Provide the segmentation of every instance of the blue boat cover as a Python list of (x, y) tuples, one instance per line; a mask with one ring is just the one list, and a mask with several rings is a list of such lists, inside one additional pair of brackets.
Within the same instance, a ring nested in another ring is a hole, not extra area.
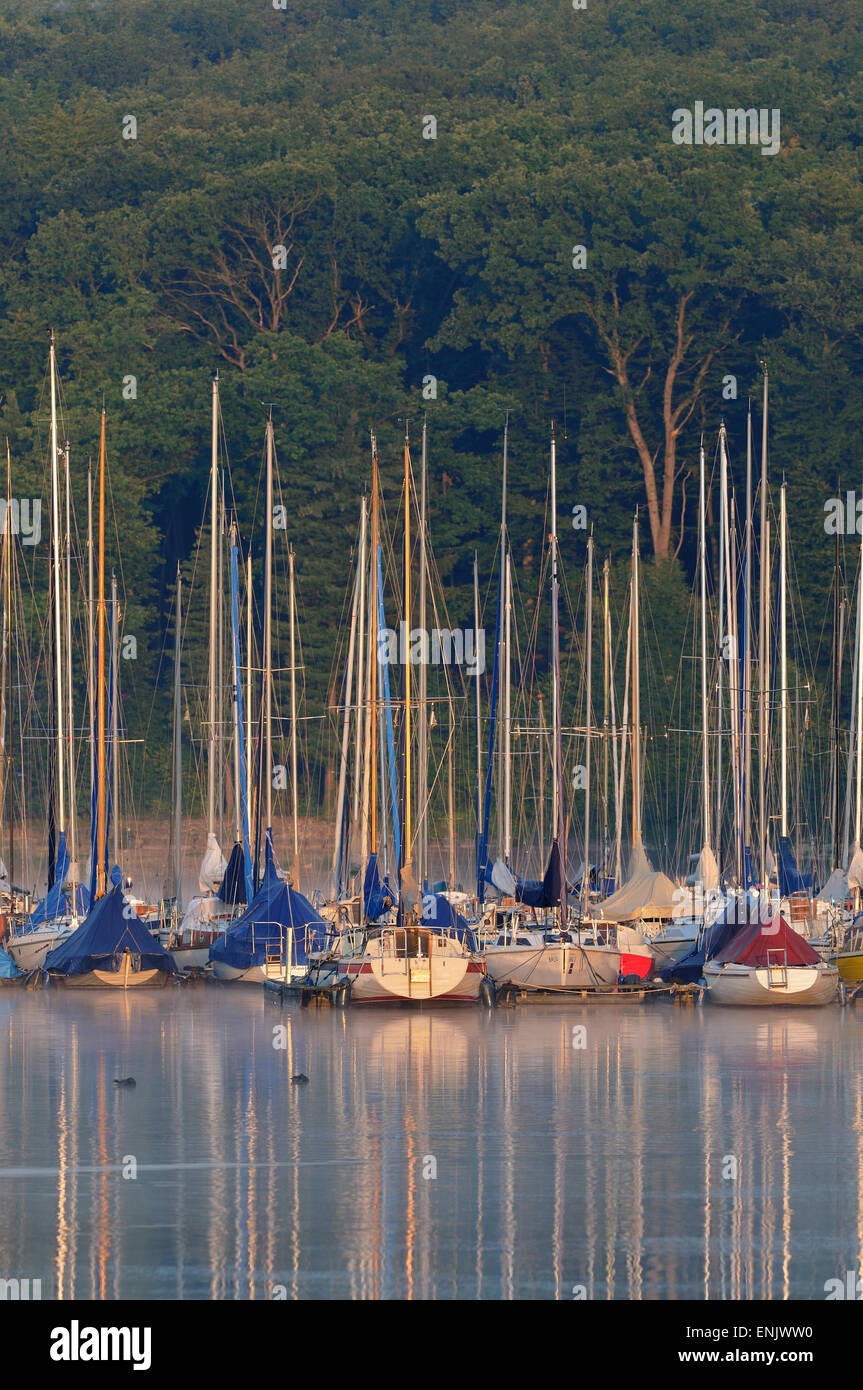
[(789, 838), (782, 836), (779, 841), (778, 862), (778, 878), (780, 892), (784, 895), (806, 892), (813, 887), (813, 874), (802, 874), (798, 869)]
[(98, 900), (82, 924), (47, 955), (43, 969), (66, 975), (84, 975), (94, 970), (119, 971), (123, 952), (127, 949), (141, 960), (135, 967), (141, 970), (157, 969), (169, 974), (177, 973), (172, 957), (154, 937), (137, 915), (134, 906), (128, 903), (119, 884)]
[(460, 940), (464, 941), (473, 952), (477, 949), (473, 930), (444, 895), (436, 893), (425, 893), (422, 900), (422, 916), (423, 924), (436, 931), (448, 930)]
[(5, 980), (18, 978), (24, 973), (17, 966), (11, 956), (4, 950), (0, 947), (0, 978)]
[(518, 901), (532, 907), (554, 907), (560, 905), (563, 880), (563, 869), (559, 844), (556, 839), (553, 843), (544, 879), (540, 882), (522, 880), (516, 877), (516, 890), (514, 895)]
[[(277, 947), (283, 960), (289, 954), (294, 964), (305, 964), (308, 952), (323, 949), (327, 936), (327, 926), (306, 898), (278, 879), (274, 865), (267, 875), (261, 888), (240, 918), (210, 947), (209, 958), (241, 970), (262, 964)], [(293, 933), (293, 943), (289, 953), (286, 949), (288, 933)]]
[[(220, 900), (232, 905), (246, 901), (245, 867), (245, 860), (243, 844), (239, 842), (235, 842), (217, 895)], [(268, 856), (267, 863), (268, 870), (271, 862)]]
[(377, 853), (372, 853), (369, 858), (366, 871), (363, 890), (363, 913), (368, 920), (374, 921), (396, 903), (398, 895), (392, 887), (388, 878), (381, 879)]

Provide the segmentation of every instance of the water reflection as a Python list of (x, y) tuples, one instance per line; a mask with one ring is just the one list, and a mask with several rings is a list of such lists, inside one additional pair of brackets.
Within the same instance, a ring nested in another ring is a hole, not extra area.
[[(728, 1299), (824, 1297), (824, 1282), (858, 1268), (863, 1239), (863, 1017), (837, 1009), (808, 1014), (677, 1008), (591, 1008), (573, 1003), (498, 1011), (348, 1012), (274, 1008), (254, 989), (189, 988), (141, 997), (0, 991), (1, 1170), (0, 1276), (42, 1279), (43, 1298), (455, 1298)], [(136, 1088), (116, 1088), (113, 1078), (132, 1075)], [(585, 1046), (573, 1046), (577, 1025), (586, 1026)], [(311, 1077), (309, 1086), (290, 1085), (298, 1071)]]

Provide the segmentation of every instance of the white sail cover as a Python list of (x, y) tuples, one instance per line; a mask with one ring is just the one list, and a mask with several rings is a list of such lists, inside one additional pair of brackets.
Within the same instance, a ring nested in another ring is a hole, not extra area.
[(680, 895), (672, 881), (662, 872), (654, 871), (640, 841), (633, 849), (628, 881), (600, 905), (601, 917), (610, 921), (649, 920), (660, 920), (672, 917)]
[(494, 864), (491, 873), (492, 883), (503, 896), (514, 896), (516, 889), (516, 881), (513, 875), (502, 859), (497, 859)]
[(698, 871), (698, 880), (705, 894), (715, 892), (719, 886), (720, 878), (718, 865), (712, 850), (708, 845), (704, 845), (700, 853)]
[(9, 874), (5, 862), (0, 856), (0, 884), (4, 885), (8, 884)]
[(777, 867), (775, 858), (768, 842), (765, 846), (765, 868), (769, 880), (777, 878)]
[(185, 911), (181, 925), (181, 929), (194, 929), (208, 926), (212, 922), (214, 915), (214, 898), (210, 895), (203, 897), (194, 897), (189, 903)]
[(832, 903), (842, 902), (849, 896), (849, 880), (842, 868), (837, 868), (832, 872), (823, 886), (818, 896), (820, 901)]
[(214, 834), (208, 834), (206, 850), (199, 871), (199, 886), (202, 894), (217, 892), (223, 880), (227, 865), (216, 838)]
[(847, 872), (847, 879), (850, 886), (856, 888), (863, 888), (863, 851), (859, 845), (855, 845), (851, 860)]

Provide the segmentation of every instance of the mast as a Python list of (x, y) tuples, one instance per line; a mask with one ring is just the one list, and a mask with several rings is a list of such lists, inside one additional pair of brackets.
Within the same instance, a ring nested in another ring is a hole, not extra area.
[(372, 530), (369, 639), (370, 721), (370, 737), (368, 743), (368, 763), (370, 770), (370, 854), (376, 854), (378, 845), (377, 822), (377, 759), (378, 737), (377, 683), (379, 658), (378, 581), (378, 530), (379, 526), (378, 497), (378, 456), (375, 436), (371, 433), (372, 469)]
[[(365, 632), (366, 580), (368, 567), (366, 555), (367, 543), (367, 507), (365, 494), (361, 499), (360, 538), (358, 570), (358, 621), (359, 625), (357, 657), (357, 708), (356, 717), (353, 801), (353, 823), (361, 825), (361, 850), (360, 863), (364, 872), (368, 849), (368, 811), (366, 795), (367, 785), (367, 770), (364, 766), (364, 755), (367, 727), (366, 701)], [(363, 804), (361, 809), (359, 800), (361, 783), (363, 788)]]
[(743, 586), (743, 701), (742, 802), (743, 824), (743, 848), (752, 849), (752, 759), (752, 403), (746, 409), (746, 506), (745, 563), (745, 580)]
[(781, 671), (780, 675), (781, 693), (781, 836), (788, 837), (788, 794), (787, 759), (788, 709), (787, 637), (787, 533), (786, 484), (783, 479), (780, 495), (780, 617)]
[(252, 771), (252, 684), (253, 644), (253, 587), (251, 545), (249, 545), (246, 563), (246, 705), (245, 713), (246, 727), (245, 747), (247, 796), (249, 804), (249, 817), (252, 822), (255, 816)]
[(699, 456), (699, 559), (700, 581), (700, 650), (701, 672), (702, 740), (703, 838), (703, 846), (708, 849), (711, 845), (709, 766), (708, 683), (707, 664), (707, 597), (706, 574), (706, 505), (705, 482), (705, 453), (702, 440)]
[(68, 440), (64, 443), (65, 520), (66, 533), (65, 554), (66, 655), (66, 695), (68, 735), (69, 837), (69, 853), (70, 859), (69, 880), (72, 891), (72, 915), (77, 916), (79, 869), (77, 861), (77, 813), (75, 787), (75, 755), (73, 705), (72, 670), (71, 539), (70, 456), (70, 446)]
[[(729, 501), (726, 431), (724, 421), (720, 426), (719, 438), (720, 460), (720, 501), (722, 554), (726, 557), (724, 570), (725, 602), (728, 629), (726, 646), (729, 662), (729, 694), (734, 832), (735, 858), (739, 883), (743, 883), (743, 860), (742, 855), (743, 837), (740, 741), (739, 700), (739, 662), (737, 638), (737, 612), (735, 586), (736, 574), (736, 533), (733, 498)], [(717, 807), (721, 806), (721, 785), (717, 774)], [(719, 811), (717, 811), (717, 839), (719, 835)], [(724, 641), (724, 635), (720, 624), (720, 641)]]
[(638, 537), (638, 513), (637, 508), (633, 526), (633, 537), (630, 610), (631, 614), (632, 688), (632, 711), (633, 815), (632, 843), (634, 849), (642, 844), (641, 807), (640, 689), (639, 650)]
[(96, 898), (106, 893), (106, 848), (107, 832), (106, 809), (106, 692), (105, 657), (106, 635), (105, 568), (105, 411), (103, 406), (101, 415), (98, 483), (99, 493), (98, 586), (97, 627), (98, 676), (97, 681), (96, 772), (97, 824), (97, 849)]
[(840, 833), (840, 779), (841, 775), (840, 758), (841, 655), (844, 635), (843, 631), (844, 605), (840, 597), (840, 570), (839, 533), (837, 528), (835, 539), (833, 640), (833, 737), (834, 741), (833, 756), (832, 819), (832, 847), (831, 870), (837, 869), (841, 862)]
[[(12, 527), (9, 522), (11, 502), (11, 466), (9, 442), (7, 437), (6, 445), (7, 480), (6, 499), (6, 523), (3, 529), (2, 556), (3, 560), (3, 602), (2, 669), (0, 673), (0, 740), (2, 744), (2, 792), (0, 796), (0, 821), (4, 830), (8, 819), (11, 839), (11, 826), (14, 814), (14, 793), (11, 776), (12, 761), (11, 756), (11, 576), (11, 561)], [(9, 876), (10, 910), (14, 900), (12, 869), (10, 865)], [(7, 815), (7, 792), (10, 810)]]
[(767, 885), (766, 841), (767, 837), (766, 808), (768, 668), (767, 670), (767, 633), (769, 590), (769, 565), (767, 515), (767, 437), (768, 415), (768, 376), (766, 362), (763, 366), (763, 395), (760, 526), (761, 536), (759, 650), (759, 846), (762, 887)]
[[(475, 677), (475, 720), (476, 742), (476, 829), (477, 845), (480, 841), (482, 826), (481, 790), (482, 780), (481, 700), (480, 664), (477, 659)], [(473, 571), (474, 587), (474, 624), (475, 652), (479, 652), (479, 597), (478, 558), (475, 550)]]
[(297, 730), (296, 675), (296, 616), (294, 554), (293, 545), (289, 545), (289, 595), (290, 617), (290, 661), (291, 665), (290, 686), (291, 720), (292, 805), (293, 839), (294, 850), (292, 872), (292, 882), (296, 888), (300, 889), (299, 837), (298, 829)]
[[(419, 827), (417, 865), (417, 882), (422, 886), (428, 874), (428, 755), (427, 658), (421, 662), (419, 674), (419, 722), (417, 821)], [(426, 507), (427, 485), (427, 422), (424, 416), (422, 432), (421, 476), (420, 495), (419, 623), (422, 636), (424, 658), (428, 657), (425, 646), (427, 641), (426, 586)]]
[(59, 458), (57, 404), (57, 372), (54, 334), (52, 329), (49, 358), (50, 382), (52, 508), (53, 595), (54, 599), (54, 648), (56, 699), (56, 779), (59, 834), (64, 834), (66, 827), (65, 784), (65, 759), (64, 704), (65, 694), (63, 672), (62, 627), (62, 590), (60, 552), (60, 490), (58, 470)]
[(411, 565), (410, 498), (410, 456), (408, 435), (406, 430), (404, 448), (404, 623), (405, 641), (404, 680), (405, 691), (404, 710), (404, 813), (405, 821), (403, 841), (404, 857), (402, 878), (407, 892), (411, 893), (413, 885), (412, 862), (412, 813), (411, 742), (411, 671), (410, 648), (411, 596)]
[(181, 569), (178, 562), (177, 568), (175, 618), (174, 667), (174, 878), (175, 911), (179, 921), (182, 913), (182, 723), (181, 700), (181, 657), (182, 585)]
[(345, 698), (342, 727), (341, 751), (335, 825), (335, 840), (332, 867), (333, 892), (336, 898), (341, 897), (343, 876), (342, 867), (345, 853), (344, 834), (346, 790), (350, 733), (350, 720), (352, 704), (354, 658), (362, 561), (362, 556), (355, 578), (345, 682)]
[(593, 587), (593, 529), (591, 525), (587, 549), (586, 676), (586, 738), (585, 783), (586, 792), (585, 807), (584, 871), (582, 878), (582, 900), (586, 912), (589, 905), (590, 873), (590, 853), (591, 731), (592, 713), (591, 709), (592, 677)]
[(725, 575), (727, 566), (726, 551), (726, 519), (723, 469), (725, 464), (724, 455), (720, 448), (720, 507), (719, 532), (718, 613), (717, 704), (716, 715), (715, 801), (714, 820), (717, 859), (721, 864), (722, 856), (722, 784), (723, 758), (722, 754), (723, 724), (723, 690), (725, 635)]
[(504, 637), (502, 647), (502, 659), (504, 694), (504, 736), (498, 746), (498, 772), (496, 793), (498, 839), (503, 841), (503, 858), (508, 865), (511, 857), (508, 842), (509, 795), (510, 709), (509, 610), (507, 520), (508, 450), (508, 412), (504, 430), (501, 499), (500, 550), (501, 581), (500, 588), (503, 603), (504, 623)]
[[(861, 534), (860, 555), (860, 569), (858, 583), (858, 607), (856, 648), (857, 658), (856, 683), (856, 719), (855, 723), (856, 773), (855, 827), (854, 846), (855, 855), (861, 848), (861, 811), (863, 811), (863, 534)], [(859, 898), (859, 890), (855, 894), (855, 898)]]
[(455, 822), (454, 748), (455, 723), (452, 695), (450, 690), (449, 697), (448, 779), (448, 846), (449, 850), (448, 881), (451, 888), (456, 886)]
[(556, 502), (556, 444), (553, 423), (551, 441), (551, 529), (552, 591), (553, 698), (553, 728), (555, 807), (555, 839), (558, 843), (561, 879), (560, 884), (560, 929), (565, 928), (567, 917), (566, 854), (565, 850), (566, 830), (564, 811), (562, 741), (560, 695), (560, 649), (558, 556)]
[(111, 703), (112, 725), (112, 757), (111, 761), (112, 775), (112, 813), (113, 851), (114, 863), (119, 864), (120, 856), (119, 833), (120, 818), (119, 811), (119, 719), (118, 715), (119, 697), (119, 618), (116, 575), (112, 573), (111, 593), (112, 613), (112, 685), (113, 695)]
[(218, 434), (219, 380), (217, 371), (212, 383), (210, 510), (210, 572), (208, 702), (208, 836), (215, 833), (216, 766), (216, 665), (219, 639), (217, 613), (218, 555), (218, 504), (219, 496), (218, 473)]
[(603, 873), (607, 874), (609, 841), (608, 835), (609, 817), (608, 789), (609, 783), (610, 671), (611, 658), (610, 625), (609, 560), (606, 555), (603, 564), (603, 737), (602, 742), (603, 764), (602, 770), (603, 802), (603, 842), (602, 865)]
[(512, 790), (511, 757), (511, 624), (512, 598), (511, 557), (508, 547), (506, 553), (505, 586), (505, 635), (504, 644), (505, 650), (504, 673), (504, 795), (503, 852), (504, 862), (509, 866), (512, 860)]
[(273, 776), (272, 747), (272, 585), (273, 531), (273, 471), (274, 439), (272, 417), (271, 413), (266, 426), (266, 537), (264, 603), (264, 734), (266, 790), (266, 833), (270, 834), (272, 825), (272, 798)]

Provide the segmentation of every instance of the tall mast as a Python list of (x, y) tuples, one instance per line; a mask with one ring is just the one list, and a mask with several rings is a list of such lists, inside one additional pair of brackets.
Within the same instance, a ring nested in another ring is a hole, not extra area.
[(411, 680), (410, 644), (411, 602), (411, 570), (410, 493), (410, 463), (409, 440), (406, 431), (404, 449), (404, 622), (405, 644), (404, 679), (405, 686), (404, 725), (405, 784), (404, 801), (405, 824), (403, 841), (404, 849), (404, 859), (403, 876), (409, 892), (412, 886), (412, 809), (411, 748)]
[(107, 830), (106, 813), (106, 641), (107, 635), (105, 589), (105, 467), (106, 463), (105, 412), (104, 405), (101, 414), (98, 485), (99, 495), (98, 585), (97, 624), (98, 674), (97, 679), (96, 776), (97, 814), (97, 851), (96, 896), (101, 897), (106, 891), (105, 863)]
[[(9, 442), (7, 437), (6, 445), (7, 480), (6, 497), (6, 523), (3, 529), (2, 553), (3, 561), (3, 601), (2, 668), (0, 672), (0, 741), (2, 745), (2, 795), (0, 799), (0, 822), (5, 831), (7, 819), (11, 828), (14, 811), (14, 795), (11, 776), (11, 706), (11, 561), (12, 527), (9, 522), (11, 499), (11, 466)], [(14, 881), (10, 865), (9, 872), (10, 910), (13, 905), (13, 889)], [(7, 799), (10, 808), (7, 812)]]
[(858, 582), (858, 608), (856, 649), (857, 659), (856, 682), (856, 710), (855, 733), (856, 763), (856, 789), (854, 851), (859, 851), (861, 844), (861, 811), (863, 811), (863, 534), (861, 534), (860, 555), (860, 568)]
[[(360, 825), (361, 843), (360, 870), (364, 872), (368, 849), (367, 766), (364, 761), (367, 725), (365, 651), (365, 621), (367, 565), (367, 502), (364, 494), (361, 500), (360, 537), (358, 571), (358, 625), (355, 751), (355, 771), (353, 793), (353, 822)], [(361, 782), (363, 793), (363, 803), (360, 807)]]
[(273, 548), (273, 487), (274, 437), (271, 414), (266, 427), (266, 537), (264, 603), (264, 727), (266, 794), (266, 830), (269, 835), (272, 825), (272, 798), (273, 776), (272, 745), (272, 570)]
[(175, 619), (174, 668), (174, 864), (174, 890), (176, 915), (179, 920), (182, 913), (182, 722), (181, 699), (181, 636), (182, 614), (182, 580), (179, 562), (177, 567)]
[(554, 720), (555, 806), (555, 838), (558, 842), (561, 875), (560, 894), (560, 929), (565, 928), (567, 917), (566, 846), (566, 825), (564, 812), (562, 740), (560, 694), (560, 649), (558, 556), (556, 502), (556, 445), (553, 425), (552, 424), (551, 445), (551, 520), (552, 620)]
[(112, 813), (113, 849), (114, 864), (119, 864), (120, 852), (119, 759), (119, 617), (116, 575), (112, 573), (111, 593), (112, 613), (112, 679), (113, 697), (111, 702), (112, 712)]
[(582, 901), (585, 912), (589, 905), (590, 875), (591, 754), (592, 749), (591, 737), (592, 711), (591, 707), (592, 685), (593, 581), (593, 531), (591, 526), (587, 547), (586, 662), (585, 682), (586, 690), (585, 823), (584, 858), (584, 870), (582, 878)]
[(510, 660), (509, 653), (509, 614), (507, 520), (508, 454), (508, 413), (505, 420), (503, 448), (500, 540), (501, 592), (504, 614), (504, 635), (502, 647), (502, 663), (504, 692), (504, 736), (498, 745), (497, 787), (496, 792), (498, 837), (502, 839), (505, 863), (511, 862), (508, 843), (509, 751), (510, 688), (509, 679)]
[[(724, 575), (725, 591), (725, 611), (727, 615), (727, 647), (729, 659), (729, 695), (732, 775), (735, 858), (739, 881), (742, 882), (742, 824), (739, 698), (739, 654), (737, 640), (737, 613), (735, 592), (736, 564), (736, 549), (733, 499), (729, 501), (726, 429), (722, 422), (719, 434), (720, 464), (720, 501), (722, 553), (725, 557)], [(718, 779), (717, 794), (717, 807), (721, 805), (721, 784)], [(720, 624), (720, 641), (724, 642), (725, 638)], [(717, 811), (717, 840), (719, 835), (719, 815)]]
[(631, 614), (632, 684), (632, 708), (633, 712), (632, 729), (633, 791), (633, 848), (642, 844), (641, 809), (641, 758), (639, 642), (638, 543), (638, 513), (636, 508), (633, 530), (633, 537), (630, 610)]
[(53, 330), (51, 334), (49, 361), (50, 379), (52, 508), (53, 589), (54, 593), (54, 645), (56, 700), (56, 776), (59, 833), (64, 833), (66, 826), (65, 785), (65, 763), (64, 702), (65, 694), (63, 673), (62, 626), (62, 590), (60, 552), (60, 491), (58, 467), (59, 463), (56, 358)]
[(709, 765), (708, 685), (707, 662), (707, 597), (706, 574), (706, 504), (705, 481), (705, 453), (702, 441), (699, 456), (699, 540), (701, 681), (702, 732), (703, 841), (704, 847), (711, 847)]
[(456, 884), (455, 823), (454, 747), (455, 724), (452, 694), (450, 690), (449, 695), (448, 781), (448, 881), (450, 888), (454, 888)]
[(840, 572), (839, 533), (837, 528), (835, 540), (834, 583), (833, 651), (833, 731), (832, 824), (831, 871), (837, 869), (841, 862), (840, 833), (840, 780), (841, 776), (840, 759), (841, 671), (841, 657), (844, 633), (844, 603), (840, 596)]
[(66, 705), (68, 733), (69, 837), (69, 849), (70, 859), (69, 880), (72, 890), (72, 905), (73, 917), (77, 912), (79, 869), (77, 861), (77, 813), (75, 787), (75, 755), (73, 705), (72, 670), (71, 537), (70, 458), (70, 446), (67, 440), (64, 446), (65, 520), (66, 535), (65, 548), (66, 660)]
[(217, 602), (218, 567), (218, 507), (219, 495), (218, 472), (218, 434), (219, 380), (217, 372), (212, 383), (211, 454), (210, 501), (210, 573), (208, 703), (208, 835), (214, 835), (215, 829), (216, 771), (216, 694), (218, 639)]
[(355, 578), (345, 682), (345, 695), (342, 728), (341, 751), (335, 825), (335, 838), (332, 868), (332, 880), (333, 892), (336, 898), (341, 896), (343, 881), (342, 867), (345, 857), (344, 828), (350, 729), (353, 689), (354, 657), (356, 637), (362, 562), (362, 555)]
[[(421, 662), (419, 674), (419, 709), (418, 732), (419, 736), (417, 816), (418, 830), (417, 880), (421, 887), (428, 874), (428, 720), (427, 697), (427, 659)], [(425, 645), (427, 641), (426, 584), (426, 508), (427, 486), (427, 422), (424, 416), (422, 433), (421, 477), (420, 494), (419, 623), (422, 636), (424, 658), (427, 655)]]
[(752, 845), (752, 403), (746, 409), (746, 507), (745, 564), (746, 577), (743, 587), (743, 761), (742, 779), (743, 845), (749, 849)]
[(95, 624), (94, 539), (93, 512), (93, 489), (92, 460), (88, 458), (87, 486), (88, 494), (87, 561), (88, 580), (87, 595), (87, 620), (89, 660), (88, 665), (88, 704), (89, 726), (91, 733), (91, 786), (94, 782), (95, 770), (95, 749), (92, 738), (92, 732), (95, 728), (96, 715)]
[(603, 762), (602, 775), (603, 797), (603, 844), (602, 867), (603, 873), (607, 872), (609, 811), (608, 796), (609, 779), (610, 671), (611, 658), (610, 625), (609, 560), (607, 556), (603, 563), (603, 738), (602, 742)]
[(504, 800), (503, 855), (506, 864), (510, 865), (512, 858), (512, 786), (511, 763), (511, 634), (512, 594), (511, 555), (507, 547), (505, 565), (505, 650), (504, 673)]
[[(241, 765), (240, 756), (240, 697), (242, 673), (237, 659), (238, 635), (234, 635), (232, 630), (231, 656), (233, 697), (231, 702), (232, 720), (232, 748), (234, 791), (234, 843), (242, 843)], [(229, 544), (231, 551), (231, 567), (233, 580), (234, 552), (237, 547), (237, 537), (236, 524), (232, 518), (229, 531)], [(233, 617), (233, 592), (232, 594), (232, 619)]]
[[(480, 663), (477, 659), (475, 677), (475, 720), (476, 742), (476, 836), (478, 845), (482, 830), (481, 787), (482, 783), (481, 697)], [(479, 652), (479, 597), (478, 558), (475, 550), (473, 571), (474, 587), (474, 651)]]
[(787, 533), (786, 484), (783, 479), (780, 496), (780, 585), (781, 703), (781, 836), (788, 837), (788, 799), (787, 754), (788, 716), (787, 628)]
[(246, 784), (250, 823), (255, 816), (252, 771), (252, 680), (253, 650), (253, 586), (251, 545), (249, 545), (246, 563), (246, 701), (245, 717), (246, 727), (245, 749), (246, 761)]
[(373, 433), (371, 439), (372, 463), (372, 519), (371, 578), (369, 600), (369, 629), (370, 735), (367, 755), (370, 771), (370, 853), (376, 855), (378, 842), (377, 827), (377, 751), (378, 737), (377, 684), (379, 659), (378, 604), (378, 501), (378, 461), (376, 441)]
[(760, 584), (759, 659), (759, 826), (760, 880), (764, 887), (767, 883), (766, 838), (767, 710), (768, 682), (767, 653), (768, 610), (769, 596), (769, 550), (767, 512), (767, 439), (768, 417), (768, 376), (766, 362), (763, 367), (763, 397), (760, 520)]
[(289, 548), (289, 594), (290, 616), (290, 661), (291, 665), (290, 682), (291, 728), (292, 797), (293, 844), (294, 848), (292, 872), (292, 880), (295, 887), (300, 890), (299, 834), (298, 829), (298, 784), (296, 675), (296, 612), (295, 589), (294, 553), (292, 544)]
[(720, 448), (720, 490), (718, 601), (718, 620), (717, 627), (718, 639), (717, 684), (714, 826), (715, 832), (717, 859), (721, 863), (722, 853), (722, 825), (723, 719), (723, 686), (725, 638), (725, 575), (727, 566), (726, 549), (726, 513), (725, 486), (728, 480), (722, 475), (725, 464), (724, 452)]

